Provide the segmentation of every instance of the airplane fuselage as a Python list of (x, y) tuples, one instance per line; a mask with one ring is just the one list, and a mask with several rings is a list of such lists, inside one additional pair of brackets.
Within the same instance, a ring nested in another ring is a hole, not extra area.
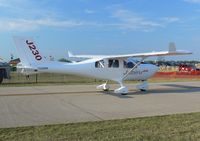
[[(71, 63), (55, 62), (39, 63), (38, 62), (37, 67), (35, 67), (34, 66), (32, 70), (38, 73), (48, 72), (49, 73), (55, 73), (72, 74), (82, 76), (95, 78), (105, 80), (121, 81), (126, 73), (131, 69), (126, 66), (124, 60), (118, 60), (118, 62), (117, 66), (110, 66), (113, 64), (109, 64), (109, 60), (102, 60), (104, 61), (102, 65), (103, 66), (96, 64), (100, 61), (96, 61), (92, 59), (85, 61), (81, 62)], [(124, 79), (125, 80), (146, 80), (151, 77), (157, 72), (158, 68), (157, 66), (150, 64), (141, 64)], [(134, 65), (134, 63), (131, 64)]]

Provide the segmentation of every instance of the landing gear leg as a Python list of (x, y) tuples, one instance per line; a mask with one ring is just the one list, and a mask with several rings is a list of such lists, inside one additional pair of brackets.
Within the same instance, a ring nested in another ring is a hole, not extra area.
[(144, 82), (140, 84), (137, 86), (137, 90), (138, 88), (140, 91), (144, 91), (143, 92), (148, 90), (149, 89), (148, 82), (146, 81), (141, 81)]
[(124, 86), (122, 82), (119, 82), (120, 86), (120, 88), (119, 88), (114, 91), (116, 94), (120, 94), (125, 95), (128, 93), (128, 88), (125, 86)]
[(98, 86), (97, 85), (97, 89), (102, 89), (104, 91), (109, 91), (110, 87), (108, 84), (108, 81), (105, 81), (107, 82)]

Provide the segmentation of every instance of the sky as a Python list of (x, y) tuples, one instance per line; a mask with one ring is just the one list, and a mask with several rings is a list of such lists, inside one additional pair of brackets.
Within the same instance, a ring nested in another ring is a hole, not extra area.
[(166, 57), (165, 60), (196, 60), (200, 61), (200, 0), (117, 0), (36, 0), (0, 0), (0, 58), (2, 58), (6, 61), (10, 59), (12, 53), (16, 59), (18, 57), (13, 40), (13, 36), (30, 36), (34, 38), (43, 55), (48, 56), (52, 56), (56, 59), (62, 58), (67, 56), (67, 51), (69, 50), (75, 54), (113, 54), (125, 54), (168, 50), (168, 42), (175, 42), (178, 49), (193, 51), (193, 55), (178, 57)]

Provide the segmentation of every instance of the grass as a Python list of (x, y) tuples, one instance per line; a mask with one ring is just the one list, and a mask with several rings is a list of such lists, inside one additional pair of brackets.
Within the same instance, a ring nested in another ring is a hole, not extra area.
[(71, 84), (88, 84), (101, 83), (102, 81), (100, 80), (89, 78), (72, 75), (62, 74), (56, 74), (46, 73), (38, 74), (37, 78), (37, 82), (36, 79), (36, 75), (30, 75), (29, 78), (21, 74), (13, 73), (11, 73), (11, 79), (9, 80), (4, 80), (4, 81), (0, 86), (0, 87), (11, 86), (37, 86), (54, 85), (59, 85), (64, 84), (62, 85)]
[(164, 116), (150, 117), (130, 119), (115, 120), (107, 121), (90, 122), (82, 123), (75, 123), (59, 125), (50, 125), (34, 127), (10, 128), (4, 129), (0, 129), (0, 141), (56, 141), (102, 141), (129, 141), (127, 140), (134, 141), (193, 141), (200, 140), (200, 113), (191, 113), (189, 114), (183, 114)]
[[(0, 141), (52, 141), (56, 140), (61, 141), (98, 141), (117, 141), (115, 140), (124, 141), (130, 140), (133, 141), (172, 141), (193, 141), (200, 140), (200, 113), (192, 113), (190, 114), (184, 114), (164, 116), (154, 117), (137, 118), (133, 119), (127, 119), (107, 121), (92, 122), (82, 123), (77, 123), (58, 125), (50, 125), (33, 127), (11, 128), (4, 129), (0, 129)], [(38, 74), (38, 83), (35, 83), (35, 75), (32, 76), (28, 79), (24, 76), (17, 74), (12, 74), (12, 79), (8, 81), (5, 81), (3, 85), (0, 85), (0, 87), (11, 86), (32, 86), (49, 85), (72, 84), (98, 84), (103, 82), (98, 80), (75, 76), (58, 74)], [(173, 78), (167, 79), (153, 78), (148, 81), (153, 82), (166, 82), (199, 81), (199, 78), (184, 79), (186, 78)], [(127, 81), (127, 83), (136, 83), (131, 81)]]
[[(30, 75), (29, 79), (28, 77), (27, 79), (25, 75), (15, 73), (11, 73), (11, 79), (9, 80), (4, 80), (3, 84), (0, 85), (0, 87), (21, 86), (36, 86), (55, 85), (62, 85), (85, 84), (100, 84), (106, 81), (104, 81), (96, 79), (83, 77), (73, 75), (61, 74), (52, 74), (50, 73), (38, 74), (37, 80), (37, 84), (36, 81), (36, 75)], [(186, 78), (175, 78), (171, 77), (167, 78), (160, 78), (154, 77), (148, 80), (152, 83), (163, 82), (181, 82), (196, 81), (200, 81), (200, 77)], [(124, 83), (139, 83), (136, 81), (127, 81)], [(108, 83), (116, 83), (111, 81)]]

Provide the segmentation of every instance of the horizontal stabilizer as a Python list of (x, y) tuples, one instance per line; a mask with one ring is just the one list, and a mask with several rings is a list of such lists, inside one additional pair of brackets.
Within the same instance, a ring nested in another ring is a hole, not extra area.
[(80, 57), (76, 55), (75, 56), (72, 52), (68, 51), (68, 55), (66, 59), (72, 62), (78, 62), (83, 61), (88, 59), (90, 58), (82, 57), (83, 56)]

